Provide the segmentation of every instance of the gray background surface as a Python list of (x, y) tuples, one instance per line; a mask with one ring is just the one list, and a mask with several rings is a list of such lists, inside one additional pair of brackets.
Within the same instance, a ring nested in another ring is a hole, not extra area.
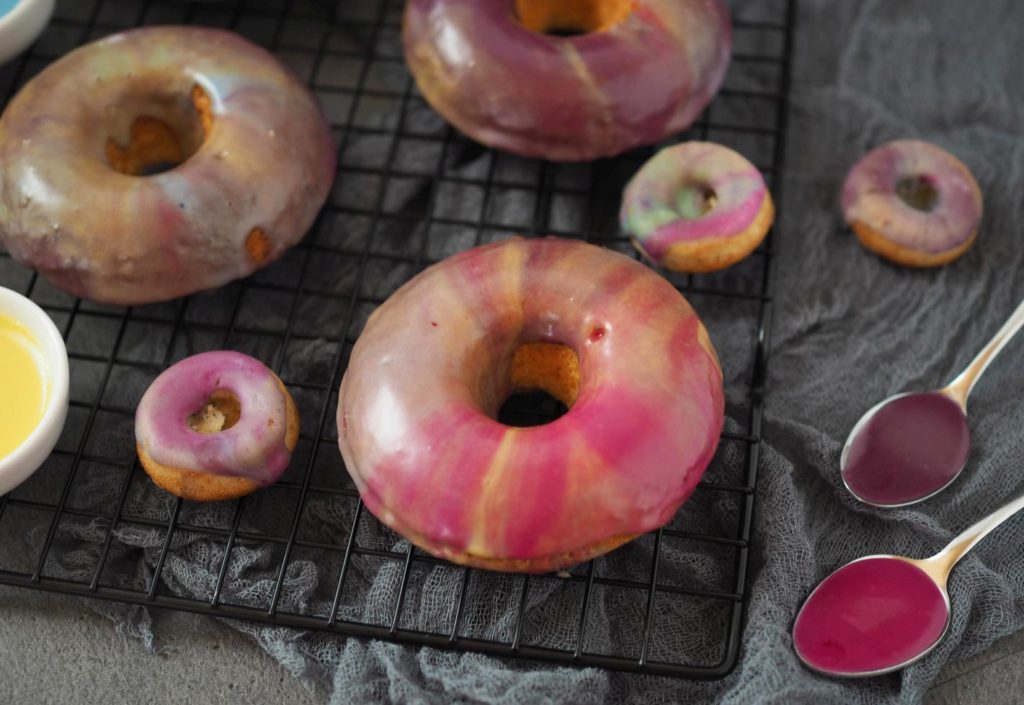
[[(304, 680), (295, 679), (243, 635), (211, 620), (184, 615), (154, 615), (155, 654), (77, 600), (5, 589), (0, 592), (0, 671), (16, 702), (324, 702), (333, 688), (336, 702), (367, 702), (373, 697), (436, 702), (473, 698), (509, 702), (624, 700), (762, 702), (919, 702), (932, 684), (930, 702), (1014, 702), (1020, 687), (1021, 637), (997, 641), (1021, 627), (1024, 590), (1024, 518), (1010, 522), (964, 561), (951, 579), (954, 618), (948, 638), (930, 658), (900, 674), (849, 685), (811, 676), (796, 664), (789, 647), (789, 624), (800, 600), (830, 569), (861, 554), (888, 551), (920, 556), (933, 552), (971, 521), (1024, 490), (1020, 430), (1024, 415), (1019, 389), (1024, 340), (1013, 343), (980, 383), (970, 403), (974, 450), (965, 475), (941, 497), (909, 510), (882, 512), (858, 506), (842, 491), (837, 468), (842, 440), (858, 416), (874, 402), (898, 390), (940, 387), (967, 362), (1024, 295), (1019, 223), (1024, 215), (1020, 184), (1024, 183), (1024, 95), (1018, 71), (1024, 63), (1024, 6), (1010, 2), (843, 2), (802, 0), (797, 36), (787, 176), (779, 250), (776, 313), (757, 524), (756, 574), (744, 652), (735, 675), (720, 683), (704, 684), (549, 670), (511, 672), (496, 661), (475, 656), (443, 657), (350, 640), (323, 661), (341, 664), (333, 678), (286, 648), (300, 637), (286, 632), (271, 646)], [(913, 272), (893, 267), (864, 252), (841, 225), (836, 196), (846, 169), (866, 150), (889, 139), (911, 136), (931, 140), (953, 151), (974, 170), (986, 197), (986, 218), (977, 244), (960, 262), (936, 272)], [(97, 606), (124, 628), (137, 623), (120, 611)]]

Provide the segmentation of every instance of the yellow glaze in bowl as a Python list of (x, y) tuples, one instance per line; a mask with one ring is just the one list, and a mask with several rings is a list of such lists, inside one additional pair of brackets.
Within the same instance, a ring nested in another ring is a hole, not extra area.
[(24, 325), (9, 316), (0, 314), (0, 458), (5, 457), (25, 441), (41, 420), (47, 396), (46, 387), (41, 371), (41, 354), (38, 341)]

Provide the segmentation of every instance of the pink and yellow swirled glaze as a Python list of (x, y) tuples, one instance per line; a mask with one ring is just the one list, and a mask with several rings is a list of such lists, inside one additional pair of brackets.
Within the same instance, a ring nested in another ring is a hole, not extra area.
[[(920, 140), (896, 140), (876, 148), (860, 159), (847, 176), (842, 189), (842, 206), (846, 220), (866, 247), (897, 262), (913, 266), (932, 266), (945, 263), (961, 255), (974, 241), (982, 217), (983, 203), (980, 188), (967, 166), (944, 149)], [(914, 204), (907, 197), (921, 201)]]
[[(11, 102), (0, 121), (0, 239), (15, 258), (35, 268), (62, 290), (98, 301), (135, 304), (165, 300), (217, 286), (246, 275), (278, 257), (305, 234), (326, 197), (334, 174), (334, 148), (330, 129), (314, 97), (292, 73), (265, 50), (228, 31), (190, 27), (154, 27), (114, 35), (71, 52), (34, 77)], [(149, 177), (116, 172), (109, 162), (108, 143), (129, 144), (137, 118), (161, 119), (196, 151), (177, 167)], [(208, 104), (208, 115), (198, 115), (192, 97), (197, 87)]]
[(686, 142), (661, 150), (644, 165), (625, 188), (620, 216), (622, 226), (639, 250), (658, 264), (685, 271), (712, 271), (729, 265), (749, 254), (762, 240), (774, 218), (774, 206), (760, 171), (742, 155), (724, 146), (706, 142)]
[[(246, 478), (260, 485), (269, 485), (276, 481), (290, 461), (291, 453), (286, 444), (287, 398), (274, 374), (258, 360), (234, 351), (213, 351), (186, 358), (166, 370), (153, 381), (137, 407), (135, 420), (136, 440), (141, 455), (150, 458), (161, 466), (217, 475)], [(214, 393), (222, 390), (230, 392), (239, 402), (241, 411), (238, 421), (231, 427), (216, 433), (199, 433), (190, 426), (189, 419), (203, 408)]]
[[(622, 20), (577, 36), (557, 36), (527, 29), (519, 17), (516, 0), (410, 0), (406, 8), (404, 34), (407, 61), (424, 97), (458, 129), (486, 145), (527, 156), (567, 161), (611, 156), (637, 146), (653, 143), (690, 125), (720, 87), (728, 65), (731, 47), (731, 25), (725, 4), (720, 0), (615, 0), (629, 6)], [(576, 0), (565, 5), (597, 6), (609, 0)], [(600, 16), (599, 7), (579, 7), (576, 12)]]
[[(573, 240), (517, 239), (473, 249), (434, 265), (401, 288), (372, 315), (355, 346), (341, 386), (337, 421), (341, 453), (369, 511), (429, 553), (460, 563), (501, 570), (541, 572), (576, 564), (666, 523), (689, 496), (714, 453), (723, 421), (722, 373), (707, 333), (687, 301), (666, 281), (634, 259)], [(508, 427), (495, 420), (501, 403), (514, 391), (509, 370), (517, 350), (529, 343), (555, 343), (571, 347), (579, 359), (579, 394), (567, 413), (549, 424), (528, 428)]]

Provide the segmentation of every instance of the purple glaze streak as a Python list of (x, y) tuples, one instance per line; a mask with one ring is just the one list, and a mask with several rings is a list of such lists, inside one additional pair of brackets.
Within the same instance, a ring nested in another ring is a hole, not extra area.
[[(133, 304), (163, 301), (226, 284), (279, 257), (306, 233), (329, 192), (335, 169), (335, 153), (330, 128), (314, 96), (300, 80), (270, 53), (235, 34), (217, 29), (190, 27), (148, 27), (112, 35), (67, 54), (34, 77), (9, 104), (0, 121), (0, 238), (13, 257), (42, 272), (54, 285), (77, 296), (110, 303)], [(175, 169), (147, 177), (126, 176), (111, 169), (103, 153), (107, 138), (126, 144), (132, 122), (141, 115), (194, 117), (190, 91), (198, 84), (212, 101), (213, 125), (198, 151)], [(255, 227), (265, 232), (270, 252), (258, 262), (249, 257), (245, 240)]]
[[(660, 260), (674, 244), (713, 238), (725, 238), (742, 233), (754, 222), (766, 198), (767, 190), (759, 170), (737, 152), (720, 145), (704, 142), (686, 142), (660, 151), (645, 164), (625, 188), (620, 218), (623, 229), (633, 236), (646, 253), (656, 260)], [(715, 194), (715, 207), (697, 218), (681, 211), (678, 205), (680, 191), (685, 187), (696, 187), (711, 191)]]
[(532, 32), (518, 21), (515, 0), (411, 0), (406, 8), (403, 36), (408, 64), (426, 100), (459, 129), (483, 144), (526, 156), (569, 161), (611, 156), (634, 147), (655, 142), (689, 126), (719, 88), (730, 60), (731, 26), (726, 5), (720, 0), (637, 0), (632, 14), (613, 28), (573, 37), (561, 37)]
[[(291, 455), (285, 444), (287, 403), (276, 378), (260, 361), (240, 353), (229, 351), (213, 351), (189, 357), (167, 369), (149, 387), (139, 404), (136, 414), (136, 441), (154, 461), (168, 467), (220, 475), (244, 477), (264, 485), (273, 484), (288, 465)], [(215, 390), (228, 390), (240, 400), (241, 412), (238, 422), (230, 428), (214, 434), (200, 434), (189, 427), (188, 418), (201, 409)]]
[(880, 407), (855, 434), (843, 467), (843, 479), (854, 494), (866, 501), (883, 505), (901, 504), (928, 496), (943, 488), (955, 478), (965, 465), (970, 447), (970, 436), (967, 418), (958, 403), (941, 393), (916, 393), (897, 397)]
[[(852, 168), (844, 183), (841, 200), (845, 218), (849, 224), (862, 223), (902, 246), (929, 253), (937, 253), (954, 248), (968, 240), (978, 230), (983, 210), (982, 196), (979, 186), (968, 168), (952, 154), (932, 144), (917, 140), (897, 140), (878, 147), (867, 154)], [(905, 203), (896, 193), (897, 184), (905, 178), (924, 177), (937, 190), (938, 200), (930, 211), (919, 210)]]
[(925, 572), (911, 562), (899, 558), (872, 556), (847, 564), (829, 576), (815, 589), (798, 614), (793, 631), (794, 646), (800, 659), (812, 668), (827, 673), (858, 675), (897, 667), (920, 656), (943, 635), (948, 621), (949, 605), (945, 594)]

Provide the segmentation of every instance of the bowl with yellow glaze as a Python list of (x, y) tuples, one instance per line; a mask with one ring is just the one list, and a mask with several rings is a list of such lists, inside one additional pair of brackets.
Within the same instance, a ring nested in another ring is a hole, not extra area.
[(0, 495), (10, 492), (35, 472), (54, 448), (63, 428), (68, 408), (69, 375), (68, 358), (63, 338), (51, 319), (38, 305), (15, 291), (0, 286)]

